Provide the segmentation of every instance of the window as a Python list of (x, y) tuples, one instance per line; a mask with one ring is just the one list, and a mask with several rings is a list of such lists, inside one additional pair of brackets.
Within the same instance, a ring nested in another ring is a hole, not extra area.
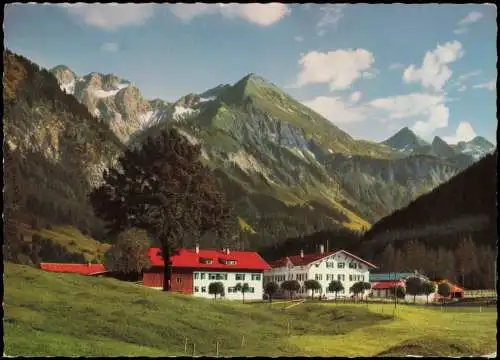
[(205, 264), (212, 264), (213, 260), (208, 258), (201, 258), (199, 259), (200, 263)]
[(365, 279), (363, 274), (361, 277), (361, 281), (363, 281), (364, 283)]
[(291, 274), (288, 275), (288, 280), (293, 280), (293, 275)]
[(200, 273), (200, 279), (203, 280), (205, 279), (205, 273)]
[(254, 293), (255, 291), (254, 287), (250, 287), (249, 289), (249, 293)]
[(251, 279), (254, 280), (260, 281), (260, 274), (252, 274), (252, 275)]
[(334, 268), (334, 262), (326, 262), (326, 267), (329, 268)]
[(349, 275), (349, 281), (353, 281), (353, 276), (351, 275)]
[(180, 277), (176, 277), (176, 283), (178, 284), (182, 283), (182, 278)]
[(211, 280), (216, 280), (216, 278), (218, 274), (210, 273), (208, 275), (208, 279)]
[(194, 292), (197, 292), (195, 293), (199, 292), (199, 287), (197, 286), (194, 287)]
[(236, 260), (226, 260), (226, 264), (229, 265), (234, 265), (236, 264)]
[(245, 278), (245, 274), (236, 274), (235, 277), (236, 280), (243, 280), (244, 282)]
[(328, 273), (326, 276), (326, 280), (329, 281), (330, 280), (330, 276)]
[(201, 292), (204, 293), (206, 292), (206, 288), (204, 285), (201, 289)]
[(320, 281), (322, 280), (322, 274), (315, 274), (315, 280)]
[(199, 279), (199, 273), (195, 272), (194, 274), (194, 278), (195, 280)]
[(344, 281), (345, 279), (345, 275), (343, 274), (338, 274), (337, 276), (337, 280), (340, 281)]
[(227, 290), (228, 288), (228, 293), (233, 293), (233, 287), (228, 287)]
[(227, 280), (228, 279), (228, 275), (226, 274), (224, 274), (224, 280)]
[(339, 262), (337, 266), (339, 267), (337, 268), (345, 268), (345, 263), (343, 262)]
[(349, 264), (349, 268), (354, 269), (358, 268), (357, 267), (357, 264), (353, 262), (350, 262)]

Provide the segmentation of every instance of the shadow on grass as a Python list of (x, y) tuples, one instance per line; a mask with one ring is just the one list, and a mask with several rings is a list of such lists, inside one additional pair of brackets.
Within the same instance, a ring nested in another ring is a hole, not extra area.
[(456, 340), (442, 339), (423, 337), (424, 338), (413, 339), (405, 341), (382, 352), (376, 355), (380, 357), (396, 357), (412, 355), (428, 357), (429, 356), (466, 356), (477, 355), (480, 351), (480, 350)]

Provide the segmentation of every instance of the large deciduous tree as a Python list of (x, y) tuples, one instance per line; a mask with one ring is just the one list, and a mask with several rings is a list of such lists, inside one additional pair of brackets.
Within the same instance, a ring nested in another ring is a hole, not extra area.
[(420, 277), (416, 276), (411, 276), (413, 277), (408, 277), (406, 280), (406, 293), (414, 296), (414, 304), (416, 301), (416, 295), (418, 295), (422, 293), (422, 287), (423, 281)]
[(272, 299), (275, 293), (278, 291), (279, 287), (277, 283), (273, 282), (268, 282), (264, 287), (265, 293), (268, 294), (270, 302), (272, 302)]
[(310, 290), (311, 290), (311, 299), (315, 298), (314, 297), (314, 292), (321, 289), (322, 288), (320, 283), (317, 280), (311, 279), (304, 281), (304, 285), (305, 289)]
[(147, 138), (141, 146), (127, 149), (119, 158), (117, 165), (104, 173), (103, 183), (91, 192), (90, 198), (96, 214), (107, 222), (107, 228), (110, 233), (116, 233), (134, 227), (143, 229), (159, 240), (165, 265), (163, 291), (170, 291), (170, 277), (171, 271), (170, 256), (175, 253), (176, 248), (181, 247), (188, 236), (198, 238), (212, 231), (221, 239), (227, 239), (232, 217), (232, 208), (228, 206), (222, 193), (218, 191), (214, 176), (200, 161), (201, 147), (190, 143), (173, 128), (167, 131), (163, 131), (155, 138)]
[(337, 300), (337, 293), (345, 289), (341, 281), (339, 280), (334, 280), (330, 282), (328, 286), (328, 291), (336, 293), (335, 294), (335, 300)]

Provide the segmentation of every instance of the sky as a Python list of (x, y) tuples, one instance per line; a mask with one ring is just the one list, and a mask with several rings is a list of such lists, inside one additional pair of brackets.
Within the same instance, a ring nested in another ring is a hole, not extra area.
[(48, 69), (63, 63), (81, 77), (91, 72), (112, 73), (135, 84), (146, 98), (173, 101), (188, 93), (200, 93), (219, 84), (234, 83), (251, 72), (262, 76), (323, 116), (355, 138), (382, 142), (406, 125), (429, 142), (437, 135), (450, 143), (470, 140), (479, 134), (496, 145), (496, 60), (496, 6), (481, 4), (426, 4), (418, 5), (396, 4), (225, 4), (78, 4), (6, 4), (4, 22), (5, 46)]

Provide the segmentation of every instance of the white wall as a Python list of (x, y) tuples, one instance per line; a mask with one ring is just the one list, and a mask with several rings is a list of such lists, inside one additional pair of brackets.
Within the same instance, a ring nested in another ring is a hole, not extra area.
[[(416, 303), (425, 303), (427, 300), (427, 296), (425, 295), (416, 295), (415, 300)], [(411, 303), (415, 302), (414, 301), (414, 296), (409, 294), (406, 294), (405, 297), (405, 301)], [(438, 294), (436, 293), (432, 293), (434, 294), (430, 294), (428, 298), (429, 302), (429, 303), (433, 301), (434, 301), (434, 297)]]
[[(322, 287), (322, 292), (329, 300), (335, 298), (335, 293), (329, 293), (326, 291), (329, 284), (332, 280), (338, 280), (338, 275), (343, 275), (344, 280), (340, 280), (344, 287), (344, 292), (339, 292), (338, 297), (345, 296), (350, 296), (349, 289), (353, 284), (359, 281), (369, 282), (369, 270), (368, 266), (357, 260), (350, 257), (342, 252), (322, 259), (305, 266), (300, 266), (273, 268), (264, 272), (266, 279), (271, 276), (284, 275), (285, 277), (284, 281), (296, 279), (303, 288), (304, 280), (316, 279), (316, 275), (321, 275), (321, 280), (318, 280)], [(306, 293), (297, 293), (296, 296), (311, 296), (311, 290)], [(305, 274), (306, 278), (303, 280), (297, 280), (297, 275), (298, 274)], [(356, 269), (349, 268), (349, 262), (356, 263)], [(269, 279), (268, 281), (274, 281), (280, 286), (284, 282)], [(326, 268), (326, 262), (333, 263), (333, 267)], [(337, 264), (344, 261), (344, 268), (339, 268)], [(362, 278), (354, 278), (349, 281), (349, 275)], [(321, 292), (317, 292), (314, 296), (319, 296)], [(364, 295), (369, 294), (367, 290)], [(330, 275), (328, 279), (326, 275)]]
[[(263, 300), (263, 274), (258, 272), (234, 272), (212, 271), (195, 271), (193, 274), (193, 295), (198, 297), (209, 298), (214, 298), (214, 295), (208, 293), (209, 284), (213, 282), (222, 282), (224, 286), (224, 298), (230, 300), (242, 300), (242, 292), (233, 293), (228, 291), (228, 287), (235, 287), (237, 283), (242, 283), (240, 284), (248, 283), (249, 287), (253, 288), (254, 292), (245, 292), (245, 300)], [(210, 280), (209, 273), (227, 275), (227, 280), (222, 279), (218, 280)], [(244, 280), (236, 280), (236, 274), (244, 274)], [(252, 275), (259, 275), (259, 280), (252, 280)], [(205, 273), (205, 278), (201, 280), (201, 273)], [(201, 292), (203, 287), (205, 287), (205, 292)], [(196, 279), (196, 274), (198, 274), (198, 279)], [(198, 288), (198, 292), (195, 292), (196, 288)]]

